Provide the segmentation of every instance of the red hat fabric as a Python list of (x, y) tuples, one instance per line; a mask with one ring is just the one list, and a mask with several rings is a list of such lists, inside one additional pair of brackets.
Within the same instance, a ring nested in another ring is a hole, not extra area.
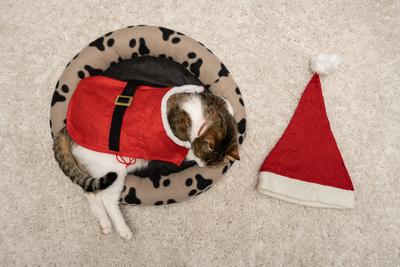
[(326, 112), (321, 87), (319, 75), (314, 74), (303, 94), (296, 110), (287, 128), (279, 141), (267, 157), (261, 167), (258, 187), (258, 191), (267, 195), (291, 202), (308, 206), (334, 208), (351, 208), (354, 204), (354, 189), (350, 178), (331, 130), (329, 121)]

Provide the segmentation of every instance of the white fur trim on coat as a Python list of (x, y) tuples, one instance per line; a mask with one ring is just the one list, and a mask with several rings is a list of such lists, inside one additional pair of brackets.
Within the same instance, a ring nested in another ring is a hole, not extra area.
[(202, 86), (192, 85), (183, 85), (185, 86), (174, 87), (165, 94), (162, 99), (161, 106), (162, 122), (167, 135), (175, 144), (185, 147), (189, 149), (191, 148), (191, 143), (187, 141), (183, 141), (176, 137), (173, 133), (168, 121), (167, 112), (167, 102), (169, 98), (173, 95), (180, 93), (200, 93), (204, 91), (204, 89)]

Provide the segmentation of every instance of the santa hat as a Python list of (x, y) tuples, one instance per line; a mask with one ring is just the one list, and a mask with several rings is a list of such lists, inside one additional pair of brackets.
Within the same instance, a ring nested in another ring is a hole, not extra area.
[(315, 207), (338, 208), (352, 208), (354, 203), (354, 189), (350, 178), (331, 130), (329, 121), (326, 112), (322, 93), (319, 75), (328, 74), (334, 71), (340, 62), (340, 58), (332, 54), (319, 54), (311, 59), (311, 69), (315, 73), (305, 89), (298, 106), (287, 128), (281, 138), (262, 164), (259, 178), (258, 191), (267, 195), (298, 204)]

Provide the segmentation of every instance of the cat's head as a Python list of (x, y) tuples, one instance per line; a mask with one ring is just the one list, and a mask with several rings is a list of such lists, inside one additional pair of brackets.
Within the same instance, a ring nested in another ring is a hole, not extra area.
[(235, 120), (229, 110), (231, 108), (224, 104), (224, 108), (211, 111), (208, 116), (204, 131), (196, 138), (192, 141), (192, 149), (197, 162), (200, 166), (217, 166), (232, 161), (240, 159), (239, 154), (237, 136), (238, 138), (237, 128)]

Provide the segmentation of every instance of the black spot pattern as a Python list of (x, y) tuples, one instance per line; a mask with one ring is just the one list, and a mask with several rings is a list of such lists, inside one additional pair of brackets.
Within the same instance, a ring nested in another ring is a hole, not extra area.
[(207, 186), (211, 185), (213, 181), (211, 179), (207, 179), (202, 176), (203, 175), (197, 174), (195, 177), (197, 181), (197, 188), (200, 190), (204, 190)]
[(66, 68), (70, 65), (71, 61), (69, 61), (65, 67)]
[(125, 197), (125, 202), (129, 204), (134, 204), (139, 205), (141, 204), (141, 200), (137, 198), (136, 193), (136, 189), (133, 187), (132, 186), (129, 190), (129, 192)]
[(154, 175), (156, 176), (152, 176), (148, 178), (152, 181), (154, 188), (158, 188), (160, 187), (160, 183), (161, 177), (160, 175)]
[(109, 36), (114, 32), (109, 32), (105, 34), (105, 37)]
[(246, 119), (242, 119), (237, 125), (238, 127), (238, 131), (240, 134), (244, 134), (246, 130)]
[(50, 128), (52, 128), (52, 122), (53, 121), (49, 120)]
[(159, 206), (159, 205), (163, 205), (163, 201), (158, 201), (154, 203), (154, 205)]
[(52, 97), (51, 104), (52, 107), (55, 103), (60, 102), (64, 102), (66, 99), (66, 97), (58, 93), (58, 91), (55, 91)]
[(67, 123), (67, 119), (65, 119), (63, 121), (65, 125)]
[(181, 39), (179, 37), (175, 37), (172, 39), (172, 43), (176, 44), (180, 42)]
[(144, 38), (140, 38), (139, 41), (139, 54), (141, 55), (145, 55), (150, 53), (150, 51), (146, 45)]
[(89, 46), (95, 47), (101, 51), (104, 51), (105, 49), (105, 47), (103, 43), (104, 41), (104, 37), (101, 37), (97, 39), (90, 43)]
[(163, 186), (166, 187), (168, 187), (171, 183), (170, 179), (165, 179), (163, 182)]
[(114, 39), (112, 38), (110, 38), (107, 42), (108, 47), (112, 47), (114, 44)]
[(228, 171), (229, 167), (228, 165), (224, 167), (222, 173), (223, 174), (224, 174)]
[(168, 41), (169, 37), (173, 34), (174, 34), (174, 31), (166, 28), (160, 27), (159, 28), (162, 33), (162, 37), (164, 41)]
[(122, 190), (121, 193), (122, 193), (126, 190), (126, 186), (124, 185)]
[(88, 72), (90, 76), (97, 76), (102, 74), (103, 72), (103, 70), (94, 68), (89, 65), (85, 65), (84, 67)]
[(167, 202), (167, 204), (172, 204), (177, 202), (173, 199), (168, 199)]
[(147, 178), (151, 180), (153, 184), (154, 188), (159, 188), (160, 186), (161, 175), (166, 176), (172, 173), (175, 173), (191, 167), (195, 165), (196, 165), (195, 161), (184, 161), (181, 165), (177, 167), (177, 166), (171, 163), (168, 163), (160, 161), (152, 160), (154, 161), (150, 161), (146, 168), (141, 169), (137, 170), (134, 171), (133, 174), (142, 178)]
[(184, 34), (180, 32), (177, 32), (178, 35), (184, 36)]
[(196, 194), (197, 192), (198, 191), (194, 189), (192, 190), (188, 193), (188, 196), (192, 196)]
[(200, 74), (200, 68), (203, 62), (203, 61), (201, 58), (199, 59), (195, 62), (190, 65), (190, 71), (194, 74), (196, 78), (199, 78)]
[(243, 136), (239, 136), (238, 140), (239, 144), (242, 144), (243, 142)]
[(193, 181), (193, 179), (192, 178), (188, 178), (185, 182), (185, 185), (189, 187), (192, 185)]
[[(181, 171), (196, 165), (196, 161), (184, 161), (179, 167), (174, 164), (155, 160), (151, 160), (148, 164), (146, 168), (139, 169), (134, 171), (133, 174), (142, 178), (147, 178), (154, 179), (159, 181), (162, 178), (158, 176), (166, 176), (172, 173), (180, 172)], [(151, 178), (154, 177), (156, 178)]]
[(159, 57), (162, 58), (166, 58), (166, 55), (164, 54), (160, 54)]
[(187, 54), (188, 58), (192, 59), (195, 58), (196, 58), (197, 55), (195, 54), (197, 53), (191, 52), (189, 54), (188, 52), (188, 56)]
[(78, 71), (78, 76), (80, 79), (84, 79), (85, 77), (85, 73), (82, 71)]
[(185, 61), (181, 64), (185, 67), (188, 67), (189, 63), (186, 61)]
[(221, 63), (221, 68), (219, 72), (218, 71), (218, 76), (221, 77), (225, 76), (226, 78), (229, 74), (229, 72), (223, 63)]
[(55, 88), (57, 89), (59, 85), (59, 81), (57, 81)]
[(79, 56), (79, 53), (78, 53), (72, 58), (75, 59)]
[(61, 89), (64, 93), (68, 93), (69, 91), (69, 87), (68, 86), (64, 84), (65, 85), (62, 85)]
[(241, 99), (240, 97), (239, 102), (242, 106), (244, 106), (244, 102), (242, 98)]
[(136, 38), (135, 40), (134, 38), (130, 40), (129, 45), (132, 49), (133, 48), (135, 47), (137, 42), (136, 43)]
[(133, 53), (132, 53), (131, 57), (134, 58), (138, 57), (140, 55), (136, 52), (135, 52)]
[(236, 94), (241, 95), (241, 91), (240, 91), (239, 87), (235, 87), (237, 88), (235, 90)]

